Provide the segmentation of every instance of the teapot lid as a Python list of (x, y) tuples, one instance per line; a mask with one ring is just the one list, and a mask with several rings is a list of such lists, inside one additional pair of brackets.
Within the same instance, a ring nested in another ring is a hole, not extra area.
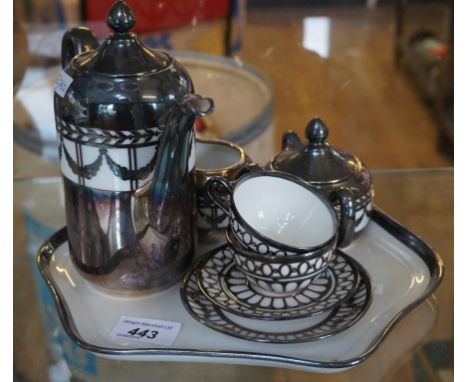
[(290, 173), (312, 183), (336, 183), (355, 175), (361, 172), (362, 164), (358, 158), (344, 151), (336, 149), (331, 146), (326, 142), (329, 132), (327, 127), (320, 118), (313, 118), (308, 124), (305, 130), (305, 135), (309, 143), (301, 144), (297, 134), (293, 132), (287, 132), (283, 137), (283, 151), (276, 155), (270, 164), (271, 169)]
[(113, 4), (108, 13), (106, 22), (112, 32), (104, 41), (99, 48), (87, 54), (80, 55), (71, 63), (75, 70), (95, 74), (112, 76), (143, 75), (157, 72), (171, 65), (172, 58), (167, 54), (159, 51), (153, 50), (144, 45), (137, 37), (135, 33), (129, 32), (135, 23), (135, 18), (133, 12), (123, 0), (118, 0)]

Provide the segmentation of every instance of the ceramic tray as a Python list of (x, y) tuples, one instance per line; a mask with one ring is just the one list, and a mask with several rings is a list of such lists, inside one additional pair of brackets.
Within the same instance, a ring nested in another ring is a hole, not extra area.
[[(379, 210), (374, 210), (369, 224), (352, 245), (342, 250), (358, 261), (370, 274), (374, 291), (371, 305), (362, 318), (350, 328), (334, 336), (322, 340), (290, 344), (264, 344), (233, 337), (214, 331), (195, 320), (185, 309), (179, 296), (179, 284), (161, 293), (145, 297), (129, 298), (112, 297), (96, 289), (80, 277), (73, 266), (69, 255), (65, 228), (60, 230), (41, 247), (37, 257), (38, 265), (54, 297), (60, 318), (67, 333), (79, 346), (100, 356), (124, 360), (173, 361), (261, 365), (323, 372), (340, 371), (356, 365), (368, 358), (378, 347), (397, 322), (432, 293), (441, 281), (443, 266), (439, 256), (419, 238)], [(112, 339), (110, 333), (122, 315), (180, 322), (182, 327), (172, 346), (161, 346), (156, 348), (152, 345)], [(200, 254), (223, 243), (223, 234), (210, 236), (210, 241), (200, 245)]]

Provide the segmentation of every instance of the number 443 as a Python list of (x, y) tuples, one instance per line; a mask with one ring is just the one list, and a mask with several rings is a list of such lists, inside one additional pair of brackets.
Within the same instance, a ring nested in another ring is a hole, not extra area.
[(149, 339), (153, 339), (156, 338), (156, 337), (159, 332), (157, 331), (150, 331), (149, 329), (141, 330), (140, 332), (140, 328), (136, 328), (126, 332), (129, 334), (133, 336), (138, 336), (141, 338), (145, 337)]

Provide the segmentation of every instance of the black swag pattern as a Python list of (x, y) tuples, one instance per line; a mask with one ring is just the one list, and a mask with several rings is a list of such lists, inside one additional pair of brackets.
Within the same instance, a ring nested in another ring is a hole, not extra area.
[(150, 161), (144, 166), (138, 169), (132, 170), (115, 162), (109, 155), (107, 149), (100, 149), (98, 157), (91, 163), (81, 167), (72, 157), (63, 143), (61, 144), (65, 157), (70, 168), (75, 175), (89, 179), (91, 179), (96, 176), (102, 165), (104, 159), (111, 170), (116, 176), (125, 181), (130, 180), (142, 180), (148, 177), (153, 170), (157, 159), (157, 150), (155, 150), (154, 154)]

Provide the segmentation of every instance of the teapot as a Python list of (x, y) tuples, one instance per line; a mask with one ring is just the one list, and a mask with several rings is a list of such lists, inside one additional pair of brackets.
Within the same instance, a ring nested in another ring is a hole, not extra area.
[(68, 238), (71, 257), (76, 267), (87, 280), (108, 292), (121, 295), (139, 295), (163, 290), (179, 280), (190, 264), (196, 245), (196, 216), (194, 138), (194, 124), (197, 117), (209, 114), (213, 109), (213, 101), (195, 94), (190, 76), (180, 63), (168, 54), (145, 46), (130, 30), (135, 23), (134, 14), (124, 1), (116, 1), (107, 15), (107, 25), (112, 31), (100, 46), (93, 31), (84, 27), (73, 28), (66, 32), (62, 41), (62, 71), (56, 85), (54, 103), (61, 169), (64, 187)]

